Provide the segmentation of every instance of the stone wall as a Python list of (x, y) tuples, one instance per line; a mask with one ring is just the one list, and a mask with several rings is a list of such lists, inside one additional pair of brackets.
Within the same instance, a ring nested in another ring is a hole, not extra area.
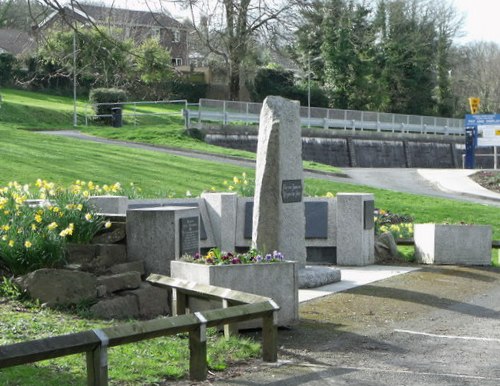
[[(464, 149), (463, 138), (459, 137), (430, 135), (356, 132), (337, 130), (325, 130), (319, 129), (311, 130), (303, 129), (302, 136), (302, 152), (304, 160), (319, 162), (338, 167), (397, 167), (428, 168), (456, 168), (462, 165), (461, 159)], [(256, 152), (257, 144), (257, 132), (255, 128), (229, 128), (225, 127), (220, 129), (212, 127), (204, 131), (206, 142), (212, 144), (224, 147), (252, 151)], [(485, 167), (494, 161), (490, 158), (480, 160), (481, 166)], [(481, 148), (481, 152), (487, 151)]]

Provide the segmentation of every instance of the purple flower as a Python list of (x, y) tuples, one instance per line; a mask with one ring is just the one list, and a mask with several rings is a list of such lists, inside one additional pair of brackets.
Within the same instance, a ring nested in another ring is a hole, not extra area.
[(281, 260), (280, 261), (284, 259), (284, 257), (282, 253), (277, 251), (273, 251), (273, 258), (277, 260)]
[(231, 264), (241, 264), (241, 260), (237, 257), (235, 257), (231, 260)]
[(266, 254), (265, 259), (268, 261), (272, 260), (272, 255), (270, 254)]
[(201, 256), (199, 252), (196, 252), (193, 257), (195, 261), (196, 260), (197, 260), (201, 258)]
[(261, 255), (257, 255), (256, 257), (256, 261), (258, 262), (262, 262), (262, 260), (263, 260)]

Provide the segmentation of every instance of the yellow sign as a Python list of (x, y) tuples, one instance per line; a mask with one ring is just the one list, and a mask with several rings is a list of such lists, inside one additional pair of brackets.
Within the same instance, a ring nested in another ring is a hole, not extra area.
[(500, 129), (496, 129), (498, 130), (495, 130), (495, 134), (496, 136), (500, 136)]
[(480, 98), (475, 97), (471, 97), (467, 100), (469, 100), (469, 102), (471, 114), (477, 114), (479, 111), (480, 102)]

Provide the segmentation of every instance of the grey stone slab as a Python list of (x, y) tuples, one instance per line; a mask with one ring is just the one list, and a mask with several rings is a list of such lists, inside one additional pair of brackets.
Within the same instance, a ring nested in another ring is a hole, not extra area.
[(139, 289), (124, 292), (124, 294), (134, 296), (136, 299), (139, 311), (139, 316), (143, 318), (153, 318), (162, 315), (168, 315), (170, 312), (168, 294), (168, 290), (152, 286), (148, 283), (143, 282)]
[[(142, 202), (136, 202), (129, 204), (128, 208), (131, 209), (159, 208), (168, 206), (179, 207), (200, 207), (199, 203), (195, 201), (188, 201), (180, 203), (178, 202), (170, 202), (163, 200), (163, 202), (148, 201)], [(207, 237), (207, 232), (204, 221), (203, 216), (200, 216), (200, 240), (207, 240), (208, 236)]]
[(112, 274), (116, 274), (134, 271), (138, 272), (142, 275), (145, 275), (144, 261), (131, 261), (133, 262), (128, 262), (114, 265), (110, 267), (110, 271)]
[(336, 268), (319, 266), (307, 266), (299, 269), (298, 276), (299, 288), (302, 289), (311, 288), (315, 288), (340, 281), (341, 279), (341, 270)]
[(132, 272), (128, 272), (111, 275), (103, 276), (99, 276), (97, 279), (97, 284), (100, 285), (105, 286), (107, 293), (113, 293), (119, 291), (138, 288), (141, 284), (141, 273), (134, 271), (130, 271)]
[(16, 279), (16, 283), (33, 298), (38, 300), (51, 306), (65, 304), (75, 304), (87, 299), (94, 299), (97, 294), (96, 290), (97, 282), (96, 277), (90, 273), (61, 269), (40, 269)]
[(117, 196), (105, 195), (103, 196), (93, 196), (89, 197), (89, 201), (99, 213), (108, 214), (125, 214), (128, 206), (128, 196)]
[(90, 311), (95, 317), (105, 319), (120, 319), (135, 318), (139, 317), (139, 306), (136, 297), (132, 295), (122, 296), (101, 300), (90, 308)]

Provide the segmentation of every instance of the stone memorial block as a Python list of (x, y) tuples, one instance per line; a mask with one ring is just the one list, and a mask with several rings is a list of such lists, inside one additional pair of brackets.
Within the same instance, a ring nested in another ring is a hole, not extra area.
[(492, 227), (488, 225), (437, 224), (414, 224), (415, 254), (418, 262), (426, 264), (449, 264), (472, 265), (491, 265)]
[(105, 195), (103, 196), (93, 196), (89, 197), (89, 201), (99, 213), (110, 214), (120, 214), (124, 215), (126, 213), (128, 205), (128, 196), (117, 196)]
[(365, 218), (370, 215), (364, 211), (369, 209), (373, 218), (373, 212), (370, 208), (371, 204), (364, 205), (366, 201), (374, 201), (373, 194), (364, 194), (338, 193), (337, 198), (337, 265), (356, 266), (361, 266), (374, 264), (374, 228), (366, 229), (366, 225)]
[(170, 275), (170, 261), (179, 259), (185, 252), (194, 253), (199, 251), (199, 209), (192, 207), (169, 206), (134, 209), (127, 211), (127, 249), (129, 261), (144, 260), (146, 274), (154, 273)]
[(252, 246), (264, 251), (280, 250), (286, 258), (304, 264), (306, 260), (304, 203), (302, 199), (303, 177), (301, 129), (300, 124), (299, 103), (290, 101), (281, 97), (269, 96), (264, 101), (260, 116), (256, 169), (256, 184), (254, 202), (252, 238)]
[(236, 193), (202, 193), (201, 197), (205, 200), (208, 214), (215, 238), (216, 245), (223, 251), (235, 251), (236, 226), (236, 219), (237, 203), (238, 197)]

